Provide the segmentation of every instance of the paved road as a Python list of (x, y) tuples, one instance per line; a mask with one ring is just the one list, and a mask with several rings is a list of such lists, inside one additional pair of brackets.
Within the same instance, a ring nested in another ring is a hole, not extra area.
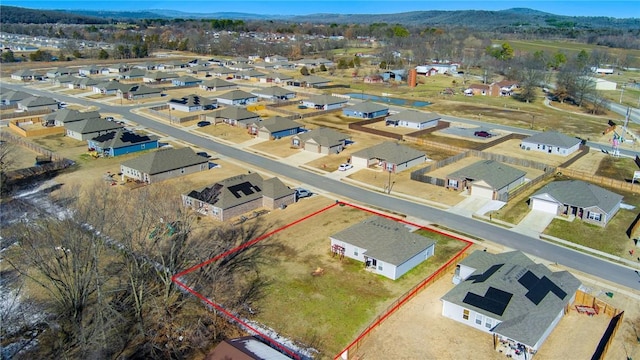
[[(132, 113), (127, 113), (130, 109), (100, 104), (104, 111), (116, 113), (139, 124), (194, 145), (260, 168), (268, 169), (270, 172), (294, 179), (304, 184), (336, 195), (337, 200), (353, 200), (360, 203), (408, 215), (464, 233), (489, 240), (507, 247), (520, 250), (537, 257), (561, 264), (585, 273), (634, 289), (640, 289), (640, 275), (633, 269), (612, 263), (581, 253), (577, 252), (499, 227), (421, 204), (370, 191), (300, 169), (295, 167), (234, 148), (171, 126), (165, 123), (155, 121)], [(56, 95), (61, 100), (88, 105), (95, 105), (97, 103), (66, 96)], [(42, 96), (51, 96), (51, 93), (41, 92)], [(33, 94), (40, 92), (29, 89)], [(5, 86), (10, 88), (15, 86)]]

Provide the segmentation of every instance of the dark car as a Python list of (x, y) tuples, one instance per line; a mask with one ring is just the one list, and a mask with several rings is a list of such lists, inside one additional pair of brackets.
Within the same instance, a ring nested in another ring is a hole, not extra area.
[(197, 126), (200, 127), (204, 127), (209, 125), (212, 123), (209, 121), (201, 121), (197, 123)]
[(210, 155), (206, 152), (197, 152), (196, 154), (203, 157), (208, 158), (209, 158), (212, 156)]
[(474, 135), (479, 137), (488, 138), (492, 137), (492, 134), (486, 131), (482, 130), (483, 131), (478, 131), (474, 132)]

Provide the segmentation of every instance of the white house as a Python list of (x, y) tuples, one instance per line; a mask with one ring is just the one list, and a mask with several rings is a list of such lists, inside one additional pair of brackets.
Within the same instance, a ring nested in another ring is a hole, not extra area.
[(481, 160), (447, 175), (445, 185), (446, 189), (461, 190), (465, 189), (470, 195), (493, 200), (500, 200), (505, 198), (509, 192), (524, 183), (526, 174), (524, 171), (493, 160)]
[(302, 105), (309, 108), (313, 108), (319, 110), (328, 110), (339, 109), (346, 105), (348, 101), (348, 98), (345, 98), (328, 95), (317, 95), (309, 97), (308, 99), (302, 100)]
[(523, 149), (537, 151), (558, 155), (567, 156), (580, 149), (581, 140), (577, 138), (568, 136), (555, 131), (548, 131), (546, 132), (538, 133), (522, 140), (520, 147)]
[(441, 298), (443, 316), (493, 335), (494, 348), (507, 356), (528, 359), (535, 354), (562, 318), (575, 298), (575, 294), (582, 283), (567, 271), (551, 272), (546, 266), (535, 263), (521, 252), (517, 251), (495, 254), (482, 251), (475, 251), (458, 264), (453, 280), (456, 286)]
[(437, 113), (431, 112), (424, 112), (408, 109), (387, 117), (386, 122), (386, 126), (397, 126), (420, 130), (436, 126), (441, 118)]
[(415, 228), (391, 219), (378, 216), (373, 216), (361, 222), (330, 236), (331, 244), (331, 251), (335, 254), (348, 257), (364, 263), (368, 270), (393, 280), (400, 278), (401, 276), (433, 255), (435, 250), (435, 242), (429, 238), (411, 232)]
[(354, 168), (364, 169), (370, 166), (377, 165), (385, 171), (393, 173), (398, 173), (402, 171), (425, 162), (427, 158), (425, 153), (404, 145), (396, 143), (391, 141), (387, 141), (371, 147), (355, 152), (351, 156), (351, 162)]

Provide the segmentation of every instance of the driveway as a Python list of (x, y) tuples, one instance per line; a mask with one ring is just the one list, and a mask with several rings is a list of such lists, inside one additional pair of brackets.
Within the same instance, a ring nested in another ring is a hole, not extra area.
[(531, 210), (515, 227), (511, 228), (511, 230), (519, 233), (538, 238), (540, 233), (542, 233), (550, 223), (555, 217), (557, 215), (538, 210)]
[(448, 209), (447, 211), (463, 216), (468, 217), (472, 217), (473, 214), (483, 215), (488, 212), (500, 209), (505, 203), (501, 201), (493, 200), (476, 196), (469, 196), (459, 203)]
[(307, 163), (327, 155), (319, 153), (314, 153), (310, 151), (303, 150), (295, 154), (282, 159), (282, 161), (292, 166), (299, 166)]

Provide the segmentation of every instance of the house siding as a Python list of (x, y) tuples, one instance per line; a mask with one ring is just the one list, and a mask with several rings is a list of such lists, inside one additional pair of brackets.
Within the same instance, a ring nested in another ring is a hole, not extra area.
[(399, 278), (407, 272), (427, 259), (433, 255), (435, 250), (435, 243), (423, 251), (417, 254), (404, 263), (399, 265), (395, 268), (395, 272), (392, 279), (394, 280)]
[[(492, 329), (502, 321), (496, 319), (477, 312), (473, 310), (451, 303), (447, 301), (443, 300), (443, 304), (442, 313), (443, 316), (459, 322), (471, 327), (489, 334), (493, 333), (490, 329), (485, 326), (487, 319), (490, 319), (492, 324)], [(481, 324), (476, 324), (476, 314), (482, 315), (483, 319)], [(463, 318), (464, 310), (469, 310), (469, 316), (466, 320)]]
[[(541, 152), (557, 155), (567, 156), (573, 153), (579, 149), (580, 145), (579, 143), (571, 147), (567, 148), (552, 146), (545, 144), (541, 144), (533, 142), (522, 141), (521, 146), (522, 149)], [(551, 151), (548, 150), (551, 149)]]
[(135, 169), (127, 167), (128, 166), (121, 165), (121, 172), (123, 177), (128, 177), (145, 182), (152, 183), (158, 182), (172, 178), (187, 175), (208, 169), (208, 162), (201, 164), (197, 164), (190, 166), (172, 170), (165, 172), (151, 175), (149, 174), (143, 173)]
[(388, 115), (388, 109), (378, 110), (379, 111), (365, 113), (348, 109), (343, 109), (343, 114), (346, 116), (370, 119), (386, 116)]

